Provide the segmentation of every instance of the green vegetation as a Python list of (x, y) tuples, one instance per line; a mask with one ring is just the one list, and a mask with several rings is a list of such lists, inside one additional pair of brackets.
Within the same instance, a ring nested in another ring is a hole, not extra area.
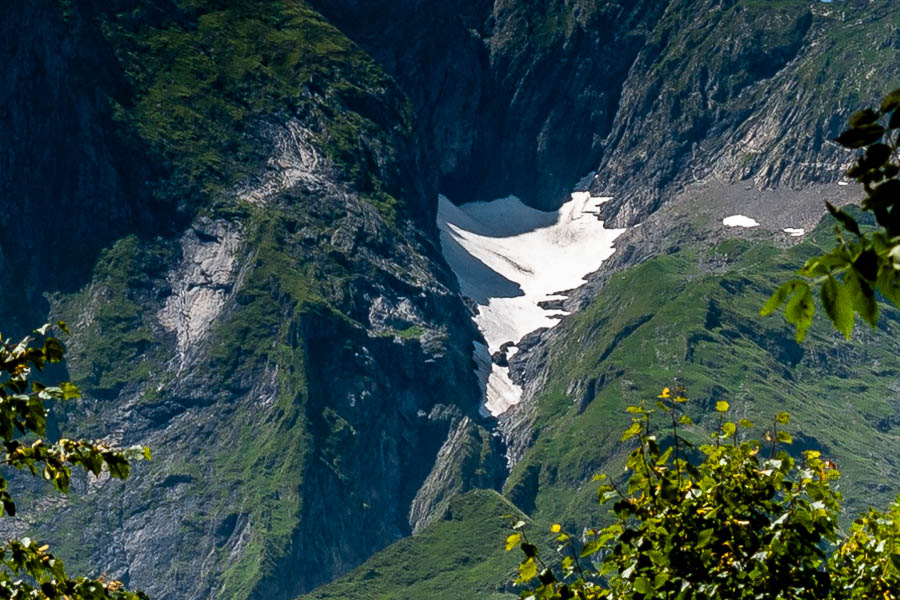
[(506, 519), (510, 514), (527, 521), (527, 517), (497, 493), (489, 490), (478, 490), (454, 498), (440, 520), (434, 522), (419, 534), (396, 543), (380, 553), (349, 574), (303, 597), (304, 600), (334, 600), (352, 598), (356, 600), (418, 600), (422, 598), (482, 598), (505, 597), (502, 573), (511, 575), (515, 572), (516, 559), (502, 552), (502, 547), (493, 541), (503, 536), (507, 526)]
[[(842, 537), (838, 523), (841, 497), (830, 484), (837, 476), (833, 459), (823, 460), (819, 449), (804, 449), (802, 467), (785, 451), (776, 452), (777, 444), (794, 445), (793, 436), (778, 425), (788, 425), (788, 413), (779, 411), (764, 437), (771, 449), (766, 460), (760, 459), (765, 444), (745, 431), (754, 427), (743, 410), (732, 422), (724, 420), (731, 404), (712, 394), (719, 422), (710, 436), (680, 434), (695, 423), (682, 409), (682, 387), (674, 394), (666, 386), (655, 404), (672, 421), (668, 434), (656, 435), (660, 427), (651, 418), (655, 412), (643, 401), (626, 407), (633, 420), (620, 441), (637, 437), (640, 443), (626, 458), (627, 482), (602, 484), (598, 492), (601, 505), (612, 500), (616, 522), (599, 531), (590, 529), (580, 541), (554, 524), (563, 557), (560, 571), (542, 560), (536, 547), (519, 531), (508, 536), (507, 549), (520, 544), (525, 556), (520, 564), (518, 583), (540, 582), (520, 593), (523, 598), (679, 598), (807, 598), (819, 600), (881, 597), (895, 600), (900, 586), (900, 496), (885, 514), (871, 508), (854, 522), (849, 535)], [(853, 215), (828, 204), (828, 210), (839, 224), (834, 231), (838, 246), (808, 258), (799, 273), (803, 278), (783, 283), (760, 311), (766, 316), (784, 304), (785, 320), (796, 327), (796, 342), (802, 341), (813, 323), (816, 308), (810, 285), (821, 285), (821, 302), (834, 327), (850, 340), (857, 314), (874, 328), (878, 325), (879, 307), (876, 289), (895, 305), (900, 305), (900, 207), (900, 164), (893, 159), (900, 140), (900, 89), (885, 97), (879, 109), (864, 109), (850, 117), (850, 128), (835, 140), (847, 148), (867, 148), (847, 174), (865, 186), (864, 211), (873, 213), (878, 227), (864, 229)], [(721, 308), (706, 317), (707, 330), (721, 324)], [(760, 364), (741, 361), (744, 370)], [(796, 374), (796, 362), (786, 375)], [(833, 371), (832, 361), (823, 361)]]
[(303, 339), (289, 330), (303, 321), (304, 315), (322, 310), (323, 300), (314, 291), (314, 280), (303, 265), (294, 264), (285, 241), (283, 215), (273, 209), (267, 217), (255, 219), (250, 236), (255, 262), (241, 289), (237, 309), (216, 328), (209, 354), (216, 382), (227, 388), (239, 386), (242, 379), (268, 369), (277, 372), (277, 395), (271, 400), (275, 405), (264, 422), (254, 415), (255, 406), (242, 407), (222, 432), (224, 443), (216, 448), (211, 467), (225, 489), (241, 490), (241, 507), (234, 506), (234, 497), (219, 494), (211, 499), (210, 515), (244, 512), (255, 526), (238, 562), (229, 565), (223, 575), (222, 586), (232, 597), (249, 598), (261, 581), (276, 575), (280, 561), (288, 551), (301, 507), (300, 481), (312, 445), (305, 413), (308, 398), (306, 352)]
[(78, 293), (59, 298), (58, 309), (60, 313), (88, 315), (89, 323), (81, 327), (69, 359), (71, 377), (81, 385), (103, 393), (115, 393), (128, 384), (146, 380), (154, 373), (162, 373), (167, 358), (163, 349), (155, 343), (150, 326), (154, 316), (146, 314), (141, 296), (145, 292), (147, 278), (159, 277), (164, 262), (172, 255), (163, 244), (142, 244), (135, 235), (120, 240), (111, 248), (102, 253), (95, 267), (92, 284)]
[(861, 332), (848, 342), (841, 341), (829, 331), (812, 331), (804, 346), (797, 345), (787, 326), (773, 319), (759, 318), (758, 311), (778, 282), (789, 278), (794, 266), (824, 251), (830, 240), (828, 224), (823, 224), (803, 243), (784, 251), (765, 243), (729, 239), (707, 249), (683, 247), (680, 251), (653, 259), (613, 277), (592, 304), (561, 325), (548, 357), (548, 381), (537, 400), (536, 441), (514, 468), (505, 488), (509, 497), (521, 507), (532, 507), (542, 518), (572, 523), (606, 516), (593, 510), (591, 476), (598, 471), (614, 472), (625, 464), (616, 433), (616, 416), (639, 397), (651, 394), (654, 388), (675, 381), (687, 387), (698, 400), (693, 418), (701, 420), (717, 399), (726, 399), (745, 418), (761, 419), (787, 408), (793, 413), (804, 447), (825, 450), (840, 464), (845, 480), (848, 508), (854, 512), (889, 501), (892, 490), (876, 482), (897, 481), (900, 471), (891, 461), (875, 461), (872, 456), (892, 456), (900, 450), (894, 431), (895, 343), (899, 313), (893, 307), (882, 307), (886, 318), (880, 330)]
[[(898, 491), (889, 483), (900, 480), (900, 467), (892, 457), (900, 453), (897, 424), (895, 340), (900, 332), (900, 311), (883, 304), (879, 330), (858, 329), (848, 342), (828, 329), (823, 314), (802, 345), (796, 343), (791, 327), (779, 320), (759, 317), (759, 310), (772, 290), (808, 258), (822, 254), (832, 243), (831, 223), (824, 222), (801, 243), (786, 250), (758, 240), (729, 238), (708, 247), (696, 231), (683, 232), (677, 243), (680, 250), (656, 257), (610, 278), (603, 291), (587, 308), (561, 323), (548, 352), (547, 382), (537, 400), (534, 443), (511, 471), (503, 495), (530, 516), (531, 531), (544, 532), (555, 521), (571, 532), (610, 523), (607, 507), (596, 503), (596, 472), (621, 473), (630, 452), (619, 442), (627, 406), (659, 393), (659, 387), (675, 381), (691, 390), (693, 401), (683, 408), (699, 424), (682, 432), (693, 444), (701, 444), (702, 429), (717, 427), (716, 403), (727, 401), (735, 418), (767, 423), (776, 412), (791, 411), (793, 444), (787, 448), (795, 461), (802, 461), (805, 450), (817, 450), (840, 467), (843, 503), (837, 518), (845, 526), (870, 506), (887, 506)], [(456, 543), (457, 532), (426, 536), (440, 521), (420, 534), (388, 547), (347, 576), (314, 592), (310, 597), (413, 598), (419, 586), (408, 596), (390, 583), (397, 573), (409, 573), (420, 587), (434, 574), (427, 569)], [(511, 595), (515, 591), (505, 566), (488, 573), (455, 559), (441, 573), (449, 582), (418, 597), (469, 598), (472, 590)], [(469, 550), (487, 553), (483, 561), (501, 561), (502, 544), (485, 536)], [(550, 537), (532, 533), (538, 546), (555, 547)], [(460, 523), (457, 527), (477, 529), (481, 525)], [(511, 583), (505, 592), (496, 591), (502, 583)], [(399, 553), (398, 547), (416, 549)]]
[(117, 0), (100, 9), (102, 31), (114, 50), (131, 90), (127, 97), (110, 98), (115, 118), (123, 128), (123, 135), (141, 139), (161, 172), (159, 181), (149, 182), (158, 196), (185, 198), (196, 210), (214, 201), (219, 211), (231, 210), (229, 198), (219, 193), (263, 171), (273, 148), (261, 131), (295, 117), (316, 133), (317, 142), (336, 166), (335, 173), (366, 195), (390, 223), (396, 218), (397, 202), (385, 188), (372, 155), (386, 134), (381, 122), (392, 109), (404, 135), (412, 135), (411, 111), (398, 94), (386, 102), (381, 98), (392, 85), (378, 66), (364, 53), (302, 1), (241, 0), (224, 4), (207, 0), (180, 0), (167, 7), (149, 0)]
[[(129, 459), (150, 458), (150, 449), (138, 447), (122, 450), (99, 441), (63, 438), (53, 441), (46, 439), (48, 411), (45, 402), (72, 400), (81, 396), (78, 388), (69, 381), (49, 386), (31, 378), (33, 371), (41, 372), (48, 363), (58, 363), (63, 360), (64, 346), (59, 339), (49, 334), (51, 325), (45, 325), (19, 342), (0, 338), (0, 436), (3, 442), (5, 463), (8, 467), (27, 471), (52, 483), (55, 489), (65, 494), (69, 491), (73, 466), (82, 469), (99, 478), (104, 468), (111, 478), (126, 479), (130, 471)], [(147, 600), (144, 594), (124, 591), (122, 582), (101, 578), (70, 577), (65, 571), (62, 561), (48, 552), (49, 546), (27, 538), (9, 540), (0, 549), (0, 589), (4, 598), (37, 598), (49, 600)], [(0, 476), (0, 515), (16, 515), (16, 505), (7, 487), (7, 478)], [(58, 322), (59, 329), (68, 332), (65, 323)]]
[[(209, 538), (224, 522), (247, 532), (239, 552), (223, 544), (212, 549), (206, 563), (217, 598), (244, 598), (265, 595), (292, 554), (301, 516), (304, 479), (316, 459), (340, 441), (341, 431), (316, 432), (310, 423), (307, 327), (339, 324), (361, 329), (333, 304), (346, 299), (356, 257), (327, 243), (347, 208), (343, 192), (355, 193), (378, 211), (363, 207), (367, 223), (381, 235), (402, 225), (408, 197), (396, 189), (408, 174), (397, 165), (412, 148), (412, 111), (403, 96), (373, 60), (302, 1), (239, 0), (224, 3), (213, 0), (116, 0), (90, 8), (115, 59), (116, 84), (106, 86), (117, 132), (135, 152), (149, 190), (179, 208), (178, 222), (197, 213), (238, 223), (243, 243), (236, 258), (235, 288), (226, 311), (190, 355), (204, 364), (185, 367), (201, 382), (181, 397), (172, 357), (172, 335), (159, 324), (160, 290), (168, 290), (167, 276), (180, 257), (178, 238), (124, 237), (102, 253), (86, 288), (52, 297), (53, 312), (80, 325), (70, 351), (70, 375), (92, 396), (92, 407), (65, 410), (66, 424), (83, 434), (102, 435), (104, 423), (95, 413), (110, 409), (112, 399), (141, 400), (136, 409), (168, 417), (183, 410), (203, 413), (197, 419), (221, 418), (212, 434), (170, 422), (149, 435), (172, 435), (193, 448), (191, 462), (165, 455), (148, 467), (147, 480), (177, 483), (141, 488), (141, 498), (149, 504), (167, 500), (175, 488), (201, 500), (201, 508), (179, 515), (179, 531)], [(258, 184), (274, 151), (271, 133), (291, 120), (312, 134), (309, 140), (328, 160), (319, 162), (325, 179), (334, 180), (340, 193), (293, 191), (261, 208), (235, 199), (235, 186)], [(63, 553), (70, 564), (87, 554), (106, 552), (88, 530), (102, 520), (96, 506), (70, 499), (65, 506), (87, 525), (67, 531)], [(178, 580), (197, 559), (196, 547), (174, 547), (169, 571), (156, 576)], [(53, 527), (58, 507), (44, 506), (34, 521), (36, 531)], [(422, 337), (424, 330), (412, 326), (396, 333), (401, 340)], [(260, 382), (264, 390), (247, 389), (248, 382)]]
[(686, 397), (665, 387), (655, 402), (658, 412), (643, 401), (627, 408), (633, 419), (620, 441), (637, 438), (638, 444), (627, 456), (628, 481), (618, 485), (612, 480), (598, 487), (600, 505), (611, 503), (616, 522), (602, 529), (568, 534), (559, 524), (552, 525), (562, 556), (559, 568), (547, 563), (524, 533), (527, 524), (520, 520), (506, 540), (506, 550), (519, 546), (525, 555), (519, 566), (518, 582), (534, 587), (521, 592), (522, 599), (706, 599), (767, 598), (810, 600), (881, 598), (895, 600), (900, 589), (900, 497), (886, 514), (873, 510), (856, 520), (848, 537), (841, 536), (838, 520), (841, 496), (831, 484), (839, 476), (832, 461), (822, 459), (819, 450), (806, 450), (800, 462), (776, 446), (794, 443), (787, 430), (788, 413), (778, 413), (761, 442), (752, 435), (753, 424), (745, 419), (727, 420), (730, 406), (725, 400), (715, 403), (720, 422), (712, 434), (683, 435), (694, 423), (681, 409)]

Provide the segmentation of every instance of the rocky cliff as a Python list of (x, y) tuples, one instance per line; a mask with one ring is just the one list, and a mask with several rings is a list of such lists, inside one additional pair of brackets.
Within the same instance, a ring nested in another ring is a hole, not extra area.
[[(429, 502), (409, 511), (451, 432), (478, 431), (480, 397), (470, 356), (474, 332), (454, 279), (441, 259), (433, 236), (436, 192), (405, 96), (371, 59), (303, 3), (161, 3), (125, 0), (107, 4), (50, 1), (14, 3), (4, 20), (4, 63), (15, 64), (3, 82), (4, 128), (13, 144), (4, 150), (2, 254), (5, 320), (20, 324), (50, 315), (72, 324), (68, 365), (71, 377), (86, 393), (84, 400), (62, 410), (59, 427), (65, 432), (151, 446), (155, 460), (139, 466), (126, 486), (109, 480), (82, 483), (70, 498), (39, 500), (41, 489), (22, 489), (33, 500), (7, 527), (47, 538), (74, 569), (106, 573), (159, 598), (287, 598), (336, 577), (430, 516)], [(483, 470), (455, 477), (453, 490), (497, 480)], [(489, 435), (485, 433), (487, 470), (499, 467)]]
[(350, 0), (331, 0), (315, 4), (379, 61), (409, 94), (427, 138), (430, 160), (441, 177), (441, 190), (456, 202), (492, 199), (513, 193), (532, 206), (556, 208), (576, 183), (589, 172), (597, 171), (592, 191), (619, 199), (608, 207), (610, 216), (625, 207), (619, 224), (638, 222), (687, 183), (712, 177), (727, 181), (750, 180), (757, 188), (803, 187), (811, 183), (835, 181), (841, 175), (839, 150), (828, 143), (852, 109), (898, 81), (895, 71), (900, 23), (888, 4), (847, 0), (828, 5), (808, 0), (766, 2), (725, 0), (643, 2), (639, 0), (536, 2), (501, 1), (465, 3), (395, 2), (388, 5)]

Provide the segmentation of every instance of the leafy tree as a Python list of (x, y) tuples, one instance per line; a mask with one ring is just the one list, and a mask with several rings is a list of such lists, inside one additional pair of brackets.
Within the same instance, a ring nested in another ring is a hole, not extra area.
[[(118, 449), (100, 441), (63, 439), (53, 442), (45, 439), (48, 411), (46, 402), (71, 400), (80, 396), (78, 389), (68, 381), (49, 387), (31, 378), (34, 371), (42, 371), (47, 363), (59, 363), (64, 357), (64, 344), (51, 334), (51, 325), (45, 325), (18, 342), (0, 337), (0, 428), (5, 462), (8, 467), (27, 471), (52, 483), (58, 491), (66, 493), (70, 485), (72, 468), (77, 467), (99, 477), (105, 467), (111, 477), (124, 480), (129, 476), (129, 460), (141, 457), (150, 459), (149, 449), (140, 447)], [(146, 600), (146, 594), (125, 591), (121, 582), (104, 578), (70, 577), (65, 571), (62, 561), (48, 552), (49, 547), (27, 538), (9, 541), (0, 548), (0, 599), (93, 600)], [(16, 515), (16, 505), (8, 489), (7, 479), (0, 474), (0, 515)], [(58, 322), (59, 329), (68, 334), (66, 323)]]
[(834, 140), (846, 148), (864, 150), (845, 175), (863, 185), (866, 194), (861, 206), (863, 211), (874, 216), (876, 226), (864, 226), (846, 211), (827, 204), (827, 208), (837, 222), (835, 227), (836, 247), (823, 255), (810, 258), (799, 271), (800, 278), (781, 285), (762, 309), (762, 315), (768, 315), (784, 305), (784, 315), (787, 321), (796, 326), (797, 341), (802, 341), (812, 321), (816, 309), (812, 289), (819, 285), (822, 306), (835, 328), (849, 338), (857, 314), (874, 328), (878, 318), (876, 291), (895, 305), (900, 306), (900, 155), (900, 88), (887, 95), (878, 108), (868, 108), (857, 112), (849, 118), (849, 128)]
[[(588, 529), (581, 537), (553, 524), (560, 556), (557, 560), (544, 559), (527, 537), (520, 521), (506, 541), (507, 551), (519, 546), (525, 555), (519, 567), (519, 583), (526, 585), (522, 598), (551, 599), (715, 600), (719, 599), (850, 600), (872, 599), (897, 600), (900, 593), (900, 498), (886, 514), (873, 510), (855, 521), (849, 535), (842, 535), (837, 521), (841, 495), (831, 487), (839, 472), (816, 451), (806, 451), (799, 462), (777, 446), (793, 442), (785, 427), (790, 422), (787, 413), (778, 413), (762, 440), (740, 440), (754, 425), (746, 420), (727, 421), (728, 402), (718, 401), (719, 427), (710, 434), (699, 433), (681, 409), (683, 394), (666, 389), (660, 394), (654, 410), (643, 403), (627, 408), (634, 417), (622, 440), (638, 440), (627, 461), (630, 476), (620, 485), (604, 477), (598, 492), (600, 504), (610, 504), (616, 521), (601, 530)], [(670, 430), (666, 450), (656, 432), (654, 413), (666, 415)]]

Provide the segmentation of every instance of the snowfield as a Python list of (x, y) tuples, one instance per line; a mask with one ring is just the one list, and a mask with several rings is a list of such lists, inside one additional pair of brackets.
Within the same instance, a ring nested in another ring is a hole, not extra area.
[[(517, 343), (527, 334), (539, 328), (553, 327), (566, 312), (541, 308), (537, 303), (567, 297), (563, 293), (583, 285), (585, 276), (595, 271), (614, 251), (613, 242), (625, 229), (606, 230), (597, 216), (597, 207), (609, 198), (591, 197), (589, 192), (573, 192), (571, 199), (556, 212), (544, 212), (527, 206), (513, 196), (489, 202), (472, 203), (456, 206), (443, 196), (439, 198), (438, 224), (443, 255), (457, 276), (463, 294), (479, 306), (475, 321), (489, 346), (478, 344), (474, 353), (478, 374), (485, 392), (484, 413), (499, 415), (520, 400), (522, 390), (509, 379), (508, 369), (491, 363), (491, 355), (507, 342)], [(512, 347), (507, 356), (516, 350)]]

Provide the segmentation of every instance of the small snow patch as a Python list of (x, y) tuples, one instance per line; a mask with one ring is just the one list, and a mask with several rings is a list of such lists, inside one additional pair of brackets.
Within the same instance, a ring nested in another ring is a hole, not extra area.
[(849, 185), (849, 182), (845, 181), (839, 181), (838, 184), (840, 186), (845, 186)]
[(799, 237), (805, 234), (805, 230), (802, 228), (784, 228), (783, 231), (788, 234), (792, 237)]
[(755, 219), (742, 215), (733, 215), (723, 219), (723, 225), (729, 227), (741, 227), (750, 228), (759, 226), (759, 223)]

